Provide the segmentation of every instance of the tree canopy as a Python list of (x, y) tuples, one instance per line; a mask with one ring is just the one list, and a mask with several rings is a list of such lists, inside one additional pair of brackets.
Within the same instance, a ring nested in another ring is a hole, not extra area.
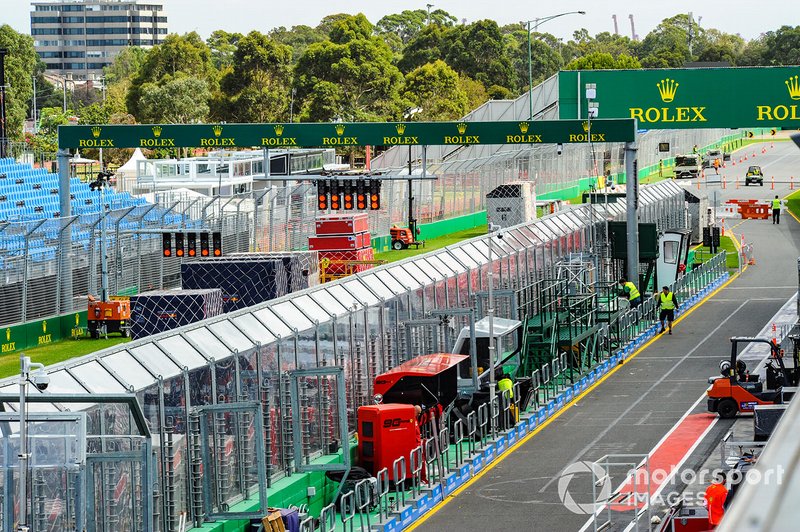
[(21, 139), (24, 120), (32, 114), (33, 84), (36, 80), (42, 146), (49, 146), (48, 133), (67, 116), (78, 116), (81, 123), (108, 122), (191, 122), (209, 120), (244, 122), (300, 120), (400, 120), (409, 108), (420, 108), (417, 119), (433, 120), (456, 119), (492, 98), (515, 98), (529, 89), (529, 74), (534, 86), (560, 70), (676, 68), (693, 62), (726, 63), (733, 65), (800, 65), (800, 26), (785, 26), (765, 31), (753, 40), (699, 24), (684, 13), (665, 18), (640, 41), (605, 31), (594, 35), (581, 27), (565, 40), (547, 33), (528, 33), (524, 22), (500, 26), (493, 20), (462, 21), (444, 10), (409, 9), (386, 15), (373, 24), (364, 14), (332, 13), (313, 26), (276, 27), (265, 34), (254, 30), (246, 35), (217, 29), (205, 41), (195, 32), (168, 35), (163, 43), (146, 50), (135, 46), (124, 49), (105, 70), (105, 99), (90, 85), (81, 85), (67, 95), (68, 114), (61, 112), (63, 91), (48, 82), (30, 36), (19, 34), (7, 25), (0, 26), (0, 46), (10, 49), (6, 60), (8, 129), (12, 139)]

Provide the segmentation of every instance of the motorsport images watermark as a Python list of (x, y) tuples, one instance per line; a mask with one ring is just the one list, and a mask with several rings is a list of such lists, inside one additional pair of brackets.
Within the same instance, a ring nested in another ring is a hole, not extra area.
[[(782, 466), (761, 472), (753, 467), (745, 472), (739, 469), (703, 469), (696, 471), (689, 469), (676, 470), (674, 466), (670, 469), (655, 469), (648, 471), (644, 468), (629, 471), (624, 475), (615, 475), (617, 479), (624, 479), (618, 489), (612, 493), (612, 475), (600, 462), (579, 461), (569, 465), (560, 475), (557, 488), (560, 501), (570, 512), (580, 515), (592, 515), (608, 504), (613, 508), (622, 511), (641, 507), (645, 504), (671, 506), (680, 500), (689, 505), (701, 505), (705, 502), (704, 491), (714, 480), (723, 479), (728, 489), (735, 485), (752, 484), (764, 486), (771, 485), (782, 485), (785, 471)], [(669, 481), (671, 486), (687, 486), (686, 490), (659, 490), (655, 496), (647, 496)]]

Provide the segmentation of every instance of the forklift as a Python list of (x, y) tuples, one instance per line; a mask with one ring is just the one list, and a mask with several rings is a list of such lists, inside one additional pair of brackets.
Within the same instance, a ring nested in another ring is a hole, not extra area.
[(90, 190), (99, 190), (100, 194), (101, 217), (100, 224), (101, 291), (99, 300), (92, 295), (88, 295), (87, 322), (87, 328), (91, 338), (97, 339), (102, 336), (106, 337), (110, 333), (118, 333), (123, 337), (128, 337), (131, 314), (129, 298), (110, 298), (108, 292), (108, 267), (106, 253), (107, 245), (105, 228), (107, 212), (105, 201), (105, 189), (109, 184), (109, 180), (114, 174), (108, 171), (101, 171), (94, 182), (90, 183)]
[[(787, 386), (798, 386), (798, 344), (796, 340), (793, 356), (794, 367), (789, 368), (785, 366), (780, 348), (770, 340), (763, 338), (733, 337), (731, 341), (731, 353), (730, 360), (725, 360), (720, 363), (721, 376), (708, 378), (711, 388), (707, 391), (708, 399), (707, 405), (708, 411), (726, 419), (735, 417), (739, 412), (753, 412), (756, 405), (766, 405), (779, 404), (782, 399), (782, 387)], [(767, 377), (765, 382), (761, 380), (759, 375), (750, 374), (744, 361), (738, 359), (739, 346), (752, 343), (764, 343), (770, 346), (769, 360), (766, 367)]]

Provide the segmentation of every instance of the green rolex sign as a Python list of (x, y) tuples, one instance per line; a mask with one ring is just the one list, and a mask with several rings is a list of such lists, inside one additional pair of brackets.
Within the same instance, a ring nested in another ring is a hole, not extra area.
[(103, 125), (59, 126), (59, 148), (174, 148), (183, 147), (226, 148), (284, 148), (300, 146), (311, 147), (426, 145), (521, 144), (599, 142), (625, 142), (634, 140), (634, 122), (629, 119), (619, 120), (593, 120), (591, 124), (584, 120), (471, 122), (422, 122), (329, 123), (250, 124), (134, 125)]
[(768, 127), (799, 128), (800, 121), (800, 67), (749, 67), (745, 68), (676, 69), (660, 70), (571, 71), (559, 72), (559, 101), (560, 119), (585, 118), (588, 105), (585, 95), (585, 84), (592, 83), (596, 84), (596, 98), (591, 100), (598, 105), (598, 118), (635, 118), (642, 129), (723, 128)]

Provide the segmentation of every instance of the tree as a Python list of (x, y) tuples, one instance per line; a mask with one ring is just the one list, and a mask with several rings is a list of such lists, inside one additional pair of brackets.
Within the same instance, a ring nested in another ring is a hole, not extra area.
[(0, 27), (0, 48), (8, 48), (8, 54), (5, 59), (6, 80), (6, 135), (13, 140), (22, 139), (22, 129), (33, 95), (33, 76), (39, 73), (43, 66), (33, 46), (33, 40), (30, 36), (17, 33), (9, 25), (5, 24)]
[(527, 90), (529, 83), (529, 57), (533, 84), (534, 86), (556, 73), (563, 66), (563, 61), (559, 54), (545, 42), (531, 35), (531, 50), (530, 57), (528, 51), (528, 37), (526, 29), (518, 29), (510, 33), (507, 33), (504, 37), (506, 51), (512, 66), (517, 84), (514, 88), (515, 93), (521, 93)]
[(176, 123), (183, 124), (205, 121), (209, 112), (208, 102), (210, 98), (208, 84), (203, 80), (184, 75), (180, 75), (174, 79), (160, 85), (153, 83), (147, 83), (141, 87), (141, 100), (139, 104), (140, 120), (145, 123)]
[(482, 83), (466, 76), (460, 75), (459, 78), (459, 83), (467, 97), (467, 109), (470, 110), (478, 108), (490, 99), (488, 92)]
[(508, 88), (515, 85), (514, 73), (509, 59), (503, 44), (503, 37), (496, 22), (489, 20), (480, 20), (468, 26), (458, 34), (452, 33), (446, 34), (451, 37), (444, 43), (449, 45), (446, 55), (446, 62), (459, 72), (480, 81), (485, 85), (497, 85)]
[(406, 75), (403, 96), (414, 107), (421, 109), (420, 113), (415, 116), (415, 120), (432, 121), (454, 120), (461, 117), (467, 112), (468, 98), (457, 73), (442, 60), (424, 65)]
[(767, 32), (763, 39), (765, 48), (761, 58), (761, 64), (768, 65), (796, 65), (800, 64), (800, 26), (793, 27), (789, 26), (782, 26), (779, 30)]
[(252, 31), (240, 41), (232, 59), (233, 70), (223, 78), (221, 84), (223, 92), (228, 99), (225, 116), (226, 120), (245, 122), (249, 121), (262, 122), (287, 120), (291, 79), (292, 50), (289, 46), (277, 43), (268, 37), (256, 31)]
[[(148, 86), (152, 97), (153, 85), (158, 86), (170, 83), (181, 77), (190, 77), (197, 81), (202, 81), (205, 88), (202, 92), (197, 94), (197, 98), (205, 97), (205, 100), (198, 100), (197, 104), (200, 109), (205, 108), (207, 113), (209, 95), (218, 88), (218, 71), (214, 68), (211, 58), (211, 51), (195, 31), (181, 36), (174, 34), (168, 35), (162, 44), (156, 46), (149, 50), (137, 74), (133, 79), (126, 98), (128, 110), (141, 121), (147, 113), (141, 106), (145, 96), (143, 87)], [(186, 86), (186, 82), (172, 85), (172, 89), (182, 86)]]
[(320, 32), (328, 37), (334, 24), (338, 21), (353, 16), (345, 13), (334, 14), (328, 15), (323, 18), (315, 29)]
[[(691, 23), (687, 14), (681, 14), (665, 19), (652, 31), (642, 41), (639, 48), (639, 57), (647, 68), (658, 64), (668, 67), (681, 67), (687, 61), (693, 61), (695, 57), (701, 54), (707, 43), (705, 36), (705, 30), (696, 23)], [(692, 45), (692, 55), (689, 51), (690, 36)]]
[[(400, 13), (396, 14), (387, 15), (380, 19), (376, 25), (376, 31), (380, 34), (393, 34), (397, 36), (404, 45), (416, 37), (428, 23), (428, 14), (426, 10), (419, 9), (417, 10), (405, 10)], [(457, 19), (442, 9), (438, 9), (430, 13), (430, 24), (442, 26), (453, 26)]]
[(215, 30), (209, 37), (206, 42), (211, 54), (212, 63), (216, 69), (223, 71), (231, 68), (235, 51), (239, 42), (244, 36), (239, 32), (229, 33), (223, 30)]
[(40, 151), (46, 153), (55, 153), (58, 149), (58, 136), (57, 134), (58, 126), (69, 124), (70, 120), (71, 112), (64, 113), (62, 107), (46, 107), (41, 110), (38, 130), (36, 135), (29, 138), (29, 142), (35, 151)]
[(380, 37), (372, 36), (372, 28), (362, 14), (337, 20), (331, 30), (331, 41), (311, 44), (300, 59), (295, 69), (295, 75), (298, 99), (301, 103), (301, 116), (302, 120), (327, 121), (339, 118), (346, 121), (383, 120), (398, 117), (401, 105), (399, 95), (402, 77), (398, 69), (394, 66), (392, 53), (388, 46)]
[(113, 62), (108, 66), (104, 68), (104, 73), (105, 79), (107, 85), (122, 83), (129, 85), (131, 80), (138, 72), (144, 62), (147, 52), (144, 48), (129, 46), (121, 50), (114, 58)]
[(638, 69), (642, 66), (637, 59), (622, 53), (616, 58), (609, 53), (603, 52), (594, 52), (584, 56), (573, 60), (564, 67), (567, 70), (590, 70), (613, 69)]
[(303, 54), (308, 46), (312, 43), (326, 41), (327, 35), (318, 29), (303, 25), (293, 26), (290, 31), (283, 27), (278, 27), (269, 32), (268, 36), (278, 43), (292, 47), (292, 58), (295, 63)]
[(445, 56), (445, 42), (453, 39), (446, 36), (462, 31), (460, 27), (445, 27), (440, 25), (432, 24), (424, 28), (414, 37), (410, 40), (403, 50), (403, 55), (397, 64), (401, 71), (407, 73), (425, 64), (433, 62)]

